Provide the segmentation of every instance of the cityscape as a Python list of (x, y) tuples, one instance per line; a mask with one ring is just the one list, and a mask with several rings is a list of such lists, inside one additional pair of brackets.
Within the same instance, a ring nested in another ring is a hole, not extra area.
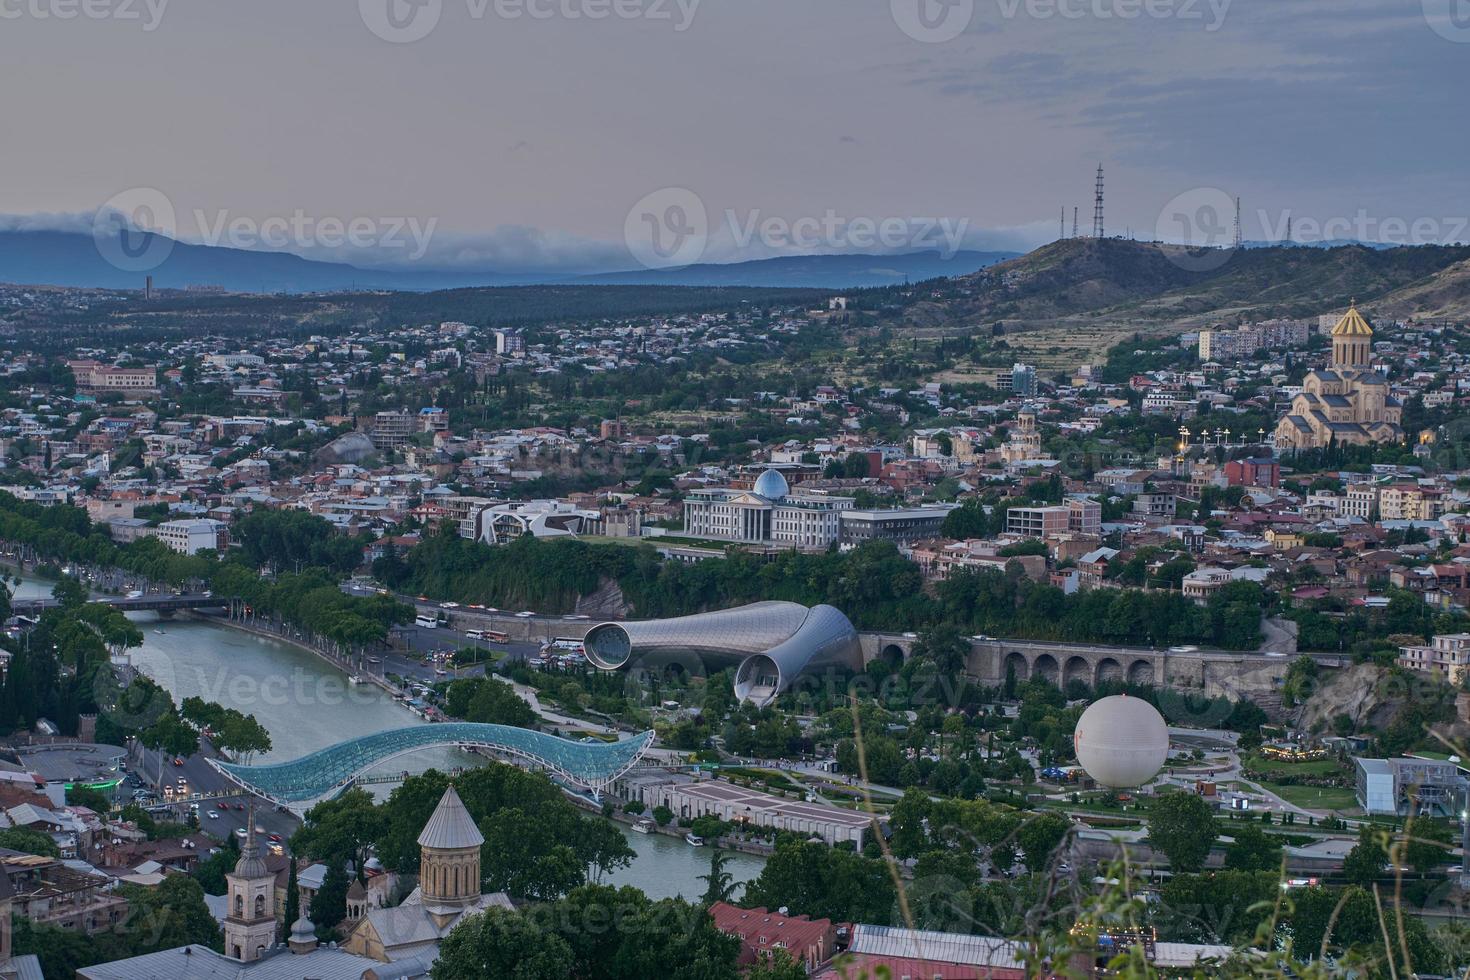
[[(888, 4), (390, 0), (223, 8), (30, 0), (0, 9), (11, 79), (48, 82), (17, 105), (0, 229), (0, 980), (648, 980), (1080, 980), (1084, 978), (1436, 978), (1470, 974), (1470, 237), (1459, 108), (1470, 30), (1448, 0), (1321, 13), (1311, 4), (895, 1)], [(1408, 150), (1433, 125), (1445, 145)]]

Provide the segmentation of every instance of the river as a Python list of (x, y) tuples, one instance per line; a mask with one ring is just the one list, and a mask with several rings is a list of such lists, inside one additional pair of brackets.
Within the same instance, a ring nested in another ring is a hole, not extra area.
[[(298, 647), (205, 621), (190, 620), (158, 621), (151, 613), (133, 616), (145, 635), (142, 647), (132, 652), (133, 662), (179, 700), (196, 695), (256, 716), (272, 735), (273, 750), (256, 758), (257, 763), (292, 759), (347, 739), (387, 729), (422, 724), (422, 720), (374, 685), (350, 685), (343, 671)], [(693, 900), (702, 896), (706, 885), (698, 877), (709, 872), (709, 848), (692, 848), (677, 837), (637, 834), (618, 824), (637, 856), (631, 866), (606, 877), (608, 884), (636, 886), (654, 899), (680, 896)], [(452, 749), (431, 749), (384, 764), (389, 771), (441, 769), (476, 763), (478, 757)], [(761, 872), (762, 858), (733, 852), (726, 868), (739, 884), (748, 881)], [(17, 596), (49, 595), (50, 583), (27, 578)], [(392, 787), (379, 784), (368, 787), (381, 795)]]

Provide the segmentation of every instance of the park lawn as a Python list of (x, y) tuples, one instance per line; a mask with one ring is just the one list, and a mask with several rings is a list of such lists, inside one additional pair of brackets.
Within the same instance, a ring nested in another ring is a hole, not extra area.
[(1321, 787), (1263, 784), (1262, 786), (1294, 805), (1308, 809), (1345, 811), (1358, 806), (1354, 789), (1342, 787)]

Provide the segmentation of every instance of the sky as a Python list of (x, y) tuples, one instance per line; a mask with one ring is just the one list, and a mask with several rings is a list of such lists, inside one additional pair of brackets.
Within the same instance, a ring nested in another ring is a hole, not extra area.
[(1298, 240), (1470, 241), (1470, 98), (1470, 0), (0, 0), (0, 82), (7, 94), (0, 159), (0, 227), (94, 228), (99, 211), (205, 243), (272, 248), (372, 265), (578, 271), (820, 252), (1031, 248), (1057, 238), (1061, 214), (1091, 232), (1095, 169), (1106, 167), (1106, 233), (1220, 245), (1232, 238), (1236, 197), (1246, 240), (1282, 239), (1288, 215)]

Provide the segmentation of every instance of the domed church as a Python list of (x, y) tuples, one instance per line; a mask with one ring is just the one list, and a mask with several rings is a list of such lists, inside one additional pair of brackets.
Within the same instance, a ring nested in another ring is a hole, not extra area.
[(1275, 432), (1275, 445), (1279, 451), (1326, 447), (1330, 444), (1361, 445), (1402, 441), (1402, 404), (1390, 395), (1387, 380), (1371, 368), (1373, 330), (1354, 304), (1332, 330), (1332, 359), (1330, 368), (1308, 373), (1286, 416), (1281, 419)]

